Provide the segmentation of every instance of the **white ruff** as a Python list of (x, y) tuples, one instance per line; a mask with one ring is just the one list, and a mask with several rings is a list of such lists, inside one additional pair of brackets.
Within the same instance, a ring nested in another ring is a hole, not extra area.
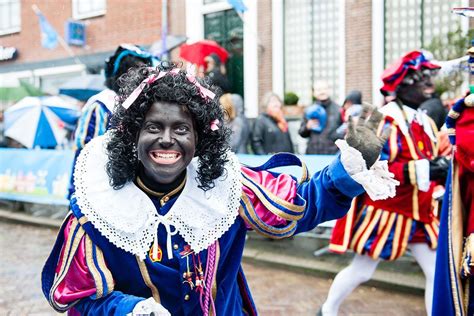
[[(169, 235), (169, 225), (173, 226), (196, 253), (205, 249), (224, 234), (235, 221), (239, 209), (241, 194), (241, 182), (240, 163), (235, 155), (229, 152), (225, 174), (214, 181), (216, 187), (206, 192), (198, 188), (197, 176), (198, 158), (193, 159), (187, 169), (187, 180), (182, 192), (168, 213), (164, 216), (160, 216), (150, 198), (132, 182), (128, 182), (122, 189), (114, 190), (109, 184), (109, 179), (105, 167), (108, 160), (105, 150), (108, 133), (92, 140), (81, 152), (78, 158), (74, 173), (74, 178), (76, 189), (75, 195), (78, 205), (83, 213), (100, 233), (116, 246), (139, 257), (144, 260), (156, 235), (158, 225), (163, 224), (167, 229)], [(170, 246), (171, 236), (167, 238)]]

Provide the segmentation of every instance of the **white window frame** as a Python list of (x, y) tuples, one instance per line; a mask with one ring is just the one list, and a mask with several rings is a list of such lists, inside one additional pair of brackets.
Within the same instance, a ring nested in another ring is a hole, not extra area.
[(4, 29), (0, 29), (0, 36), (3, 35), (11, 34), (20, 32), (21, 30), (21, 1), (19, 0), (9, 0), (12, 2), (17, 2), (19, 7), (18, 14), (18, 22), (19, 20), (18, 26), (11, 26)]
[(72, 15), (73, 19), (78, 20), (90, 18), (105, 15), (107, 10), (107, 0), (103, 0), (104, 2), (104, 8), (98, 10), (92, 11), (85, 13), (80, 14), (77, 10), (79, 3), (82, 0), (72, 0)]

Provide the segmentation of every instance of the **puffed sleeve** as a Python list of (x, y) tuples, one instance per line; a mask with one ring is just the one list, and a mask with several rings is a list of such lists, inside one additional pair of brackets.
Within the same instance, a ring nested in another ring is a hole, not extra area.
[[(306, 166), (296, 156), (289, 154), (276, 154), (262, 166), (253, 168), (242, 167), (243, 183), (243, 195), (241, 203), (240, 214), (249, 228), (253, 229), (257, 232), (271, 238), (284, 238), (300, 232), (311, 230), (319, 223), (341, 217), (349, 210), (352, 198), (363, 193), (363, 189), (345, 170), (339, 158), (335, 159), (331, 164), (309, 178)], [(297, 165), (302, 167), (302, 179), (298, 181), (290, 175), (275, 173), (267, 170), (288, 165)]]
[(93, 243), (82, 227), (80, 221), (71, 215), (61, 229), (55, 246), (43, 269), (42, 278), (43, 291), (51, 306), (58, 312), (68, 311), (72, 315), (123, 315), (132, 311), (135, 305), (143, 299), (114, 290), (114, 282), (111, 272), (107, 267), (101, 249)]

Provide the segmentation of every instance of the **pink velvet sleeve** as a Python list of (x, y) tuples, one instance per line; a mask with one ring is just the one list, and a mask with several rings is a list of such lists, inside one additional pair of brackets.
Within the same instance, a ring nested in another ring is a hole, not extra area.
[[(242, 166), (241, 170), (256, 183), (264, 187), (267, 191), (272, 193), (280, 198), (292, 203), (297, 193), (297, 183), (292, 177), (286, 174), (280, 174), (276, 177), (267, 171), (254, 171)], [(247, 195), (252, 203), (257, 214), (266, 224), (273, 226), (283, 225), (287, 223), (287, 221), (269, 211), (265, 206), (251, 190), (245, 186), (243, 186), (243, 190)], [(247, 228), (251, 227), (246, 223)]]
[[(60, 283), (54, 293), (54, 300), (61, 304), (67, 304), (82, 298), (90, 296), (96, 293), (95, 282), (86, 264), (85, 251), (85, 235), (81, 240), (78, 248), (64, 279)], [(72, 216), (64, 230), (65, 240), (67, 240), (70, 233), (70, 228), (72, 221)], [(62, 251), (55, 273), (59, 273), (62, 262), (64, 259), (64, 245)]]

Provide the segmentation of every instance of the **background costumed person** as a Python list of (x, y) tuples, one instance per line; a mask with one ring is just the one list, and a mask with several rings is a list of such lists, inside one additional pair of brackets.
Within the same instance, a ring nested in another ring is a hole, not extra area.
[(437, 244), (439, 223), (433, 204), (433, 190), (437, 183), (444, 183), (449, 163), (446, 159), (437, 156), (437, 130), (434, 122), (417, 107), (430, 96), (426, 91), (432, 91), (431, 75), (440, 67), (427, 61), (421, 52), (413, 51), (402, 57), (384, 71), (382, 78), (384, 84), (380, 91), (385, 95), (391, 95), (395, 97), (394, 101), (387, 104), (379, 110), (386, 116), (379, 127), (379, 131), (388, 131), (390, 135), (382, 150), (381, 159), (388, 161), (389, 169), (400, 183), (396, 190), (396, 196), (382, 201), (375, 201), (365, 194), (354, 200), (351, 209), (345, 217), (337, 221), (331, 237), (330, 251), (342, 253), (351, 248), (355, 253), (353, 261), (336, 276), (321, 310), (322, 315), (337, 315), (340, 304), (358, 285), (369, 280), (374, 272), (380, 260), (395, 260), (403, 255), (408, 247), (422, 269), (426, 279), (425, 292), (425, 302), (427, 314), (431, 316), (435, 256)]
[[(91, 97), (84, 106), (75, 131), (74, 139), (75, 155), (73, 165), (73, 170), (78, 156), (86, 144), (93, 138), (104, 134), (108, 128), (109, 122), (115, 106), (115, 100), (120, 88), (117, 83), (118, 78), (125, 73), (132, 67), (147, 66), (152, 66), (154, 62), (154, 58), (150, 53), (143, 50), (139, 46), (128, 44), (121, 44), (116, 50), (114, 54), (105, 60), (105, 86), (108, 88)], [(73, 178), (71, 177), (69, 189), (69, 198), (74, 190)]]
[(433, 299), (433, 316), (474, 315), (474, 261), (473, 257), (474, 253), (474, 148), (473, 144), (474, 132), (474, 49), (472, 45), (468, 52), (469, 56), (470, 82), (470, 94), (465, 98), (458, 100), (450, 110), (446, 119), (446, 124), (450, 141), (453, 146), (452, 162), (446, 184), (446, 188), (441, 215), (439, 246), (437, 253), (435, 281), (435, 289)]
[[(257, 315), (241, 265), (242, 254), (247, 230), (251, 229), (270, 238), (282, 238), (314, 228), (318, 223), (343, 216), (349, 208), (352, 198), (366, 190), (376, 199), (394, 196), (396, 182), (388, 171), (386, 163), (377, 160), (385, 139), (376, 136), (375, 129), (383, 115), (375, 113), (365, 122), (366, 115), (356, 124), (351, 124), (347, 141), (337, 141), (342, 153), (330, 165), (310, 177), (304, 164), (293, 154), (277, 154), (260, 167), (242, 166), (229, 148), (228, 141), (230, 130), (222, 125), (223, 113), (212, 86), (170, 63), (164, 62), (155, 69), (146, 67), (131, 70), (119, 79), (120, 92), (117, 106), (108, 133), (92, 140), (81, 152), (74, 173), (76, 190), (71, 200), (71, 211), (60, 230), (57, 240), (42, 272), (43, 293), (55, 310), (85, 315), (246, 315)], [(299, 181), (291, 176), (268, 171), (273, 168), (288, 165), (302, 166), (302, 177)]]

